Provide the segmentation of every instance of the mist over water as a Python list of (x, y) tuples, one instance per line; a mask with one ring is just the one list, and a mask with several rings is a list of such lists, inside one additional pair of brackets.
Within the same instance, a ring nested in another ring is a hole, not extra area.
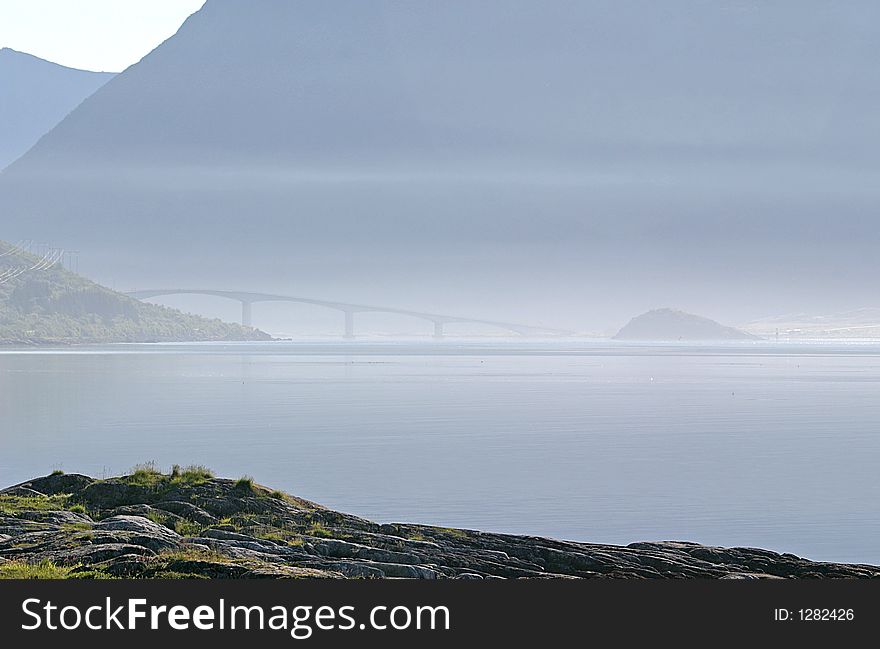
[(824, 313), (877, 305), (868, 277), (878, 274), (876, 211), (879, 124), (876, 3), (762, 2), (688, 3), (503, 0), (400, 3), (391, 0), (319, 2), (210, 0), (171, 38), (97, 92), (0, 176), (0, 228), (7, 239), (30, 238), (81, 251), (81, 270), (117, 288), (210, 287), (281, 293), (546, 325), (588, 332), (614, 331), (635, 314), (671, 305), (734, 325), (769, 316), (795, 312)]
[(664, 539), (763, 547), (825, 560), (880, 562), (875, 540), (880, 536), (877, 483), (880, 349), (876, 344), (776, 345), (765, 343), (710, 345), (531, 342), (410, 343), (392, 342), (146, 345), (71, 350), (11, 351), (0, 354), (0, 406), (4, 419), (0, 481), (11, 484), (57, 468), (100, 476), (123, 472), (137, 463), (155, 459), (160, 465), (204, 463), (223, 475), (250, 473), (264, 483), (335, 508), (380, 521), (408, 521), (617, 543)]

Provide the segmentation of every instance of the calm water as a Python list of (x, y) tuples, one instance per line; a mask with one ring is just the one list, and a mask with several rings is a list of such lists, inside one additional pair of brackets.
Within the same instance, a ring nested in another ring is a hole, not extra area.
[(756, 345), (710, 348), (599, 343), (470, 344), (300, 343), (138, 346), (0, 353), (0, 481), (4, 486), (56, 469), (108, 476), (150, 459), (162, 465), (202, 463), (231, 478), (250, 473), (258, 481), (342, 510), (383, 521), (408, 521), (620, 543), (651, 539), (684, 539), (713, 544), (762, 546), (820, 559), (880, 563), (880, 345)]

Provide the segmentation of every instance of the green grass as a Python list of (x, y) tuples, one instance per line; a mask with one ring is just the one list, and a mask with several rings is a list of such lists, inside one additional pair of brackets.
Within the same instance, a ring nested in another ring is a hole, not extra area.
[(183, 468), (178, 465), (173, 465), (170, 476), (172, 483), (191, 485), (201, 484), (215, 478), (214, 472), (202, 465), (191, 465)]
[(175, 531), (182, 536), (191, 537), (200, 535), (203, 529), (203, 526), (197, 523), (187, 520), (177, 520), (174, 526)]
[(164, 580), (189, 580), (193, 579), (204, 580), (210, 579), (210, 577), (193, 573), (165, 570), (161, 570), (154, 573), (152, 577), (153, 579)]
[(204, 528), (204, 526), (195, 522), (177, 517), (159, 510), (152, 510), (146, 514), (146, 517), (153, 522), (173, 530), (183, 536), (196, 536), (200, 535)]
[(255, 489), (254, 479), (249, 476), (243, 476), (237, 480), (234, 486), (234, 490), (239, 492), (248, 493), (254, 493)]
[(184, 467), (174, 464), (169, 474), (165, 474), (157, 468), (156, 463), (152, 461), (133, 467), (130, 475), (123, 477), (130, 485), (145, 487), (168, 487), (180, 485), (191, 486), (202, 484), (214, 478), (214, 473), (206, 467), (201, 465), (191, 465)]
[(64, 471), (59, 469), (55, 469), (50, 473), (50, 477), (53, 476), (57, 476), (64, 475)]
[(20, 496), (0, 494), (0, 514), (5, 515), (14, 515), (21, 512), (28, 511), (59, 511), (64, 509), (70, 497), (68, 494), (55, 495), (49, 496), (42, 495), (28, 496)]
[(450, 536), (461, 539), (468, 539), (468, 534), (464, 531), (459, 529), (449, 528), (444, 528), (433, 528), (438, 531)]
[(245, 512), (240, 512), (230, 516), (222, 518), (218, 523), (221, 525), (229, 525), (240, 531), (259, 522), (259, 516), (253, 513)]
[(315, 522), (307, 529), (306, 534), (310, 536), (326, 538), (330, 538), (334, 535), (324, 526), (322, 522), (318, 521), (319, 522)]
[(180, 550), (173, 550), (161, 553), (150, 561), (162, 561), (170, 563), (176, 561), (199, 561), (215, 563), (230, 564), (236, 563), (232, 559), (216, 551), (184, 548)]
[(41, 562), (37, 564), (30, 564), (16, 561), (12, 561), (4, 564), (0, 564), (0, 579), (39, 579), (43, 580), (56, 579), (66, 579), (71, 570), (69, 567), (62, 567), (48, 561)]
[(167, 526), (168, 516), (156, 510), (152, 510), (146, 514), (146, 518), (153, 522), (163, 526)]
[(191, 562), (201, 562), (228, 565), (232, 565), (236, 563), (228, 557), (212, 550), (183, 549), (163, 552), (147, 561), (151, 573), (151, 579), (206, 579), (206, 575), (190, 572), (185, 564)]
[(285, 500), (287, 499), (287, 495), (283, 492), (278, 490), (273, 490), (269, 495), (270, 498), (281, 500)]
[(18, 561), (11, 561), (0, 565), (0, 579), (50, 580), (69, 579), (111, 579), (112, 577), (100, 571), (78, 566), (61, 566), (49, 561), (44, 561), (34, 564)]
[(284, 543), (290, 546), (294, 546), (298, 547), (303, 545), (304, 541), (298, 532), (287, 529), (268, 526), (266, 526), (249, 531), (251, 535), (259, 539)]
[(130, 484), (135, 486), (150, 487), (158, 486), (167, 480), (167, 476), (161, 473), (156, 467), (156, 463), (151, 461), (146, 463), (137, 465), (131, 469), (131, 474), (124, 478)]
[(84, 522), (80, 523), (66, 523), (62, 524), (61, 529), (65, 531), (77, 532), (80, 531), (90, 531), (93, 527), (91, 524)]

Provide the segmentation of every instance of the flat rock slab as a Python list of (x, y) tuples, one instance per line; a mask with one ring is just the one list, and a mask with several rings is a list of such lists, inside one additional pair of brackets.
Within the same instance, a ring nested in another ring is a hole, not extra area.
[(77, 565), (82, 564), (89, 565), (104, 562), (124, 555), (151, 555), (156, 554), (145, 547), (120, 543), (108, 543), (97, 545), (87, 545), (65, 549), (38, 553), (31, 558), (28, 562), (50, 561), (60, 565)]

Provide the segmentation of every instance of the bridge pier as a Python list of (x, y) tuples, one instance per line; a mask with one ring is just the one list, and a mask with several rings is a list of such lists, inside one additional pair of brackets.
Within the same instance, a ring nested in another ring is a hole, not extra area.
[(434, 333), (433, 337), (436, 339), (442, 339), (444, 336), (444, 328), (443, 330), (444, 323), (441, 321), (434, 321)]
[(241, 321), (243, 326), (251, 328), (253, 327), (252, 320), (252, 302), (242, 301), (242, 316)]
[(354, 311), (345, 311), (345, 328), (344, 339), (355, 339), (354, 328)]

